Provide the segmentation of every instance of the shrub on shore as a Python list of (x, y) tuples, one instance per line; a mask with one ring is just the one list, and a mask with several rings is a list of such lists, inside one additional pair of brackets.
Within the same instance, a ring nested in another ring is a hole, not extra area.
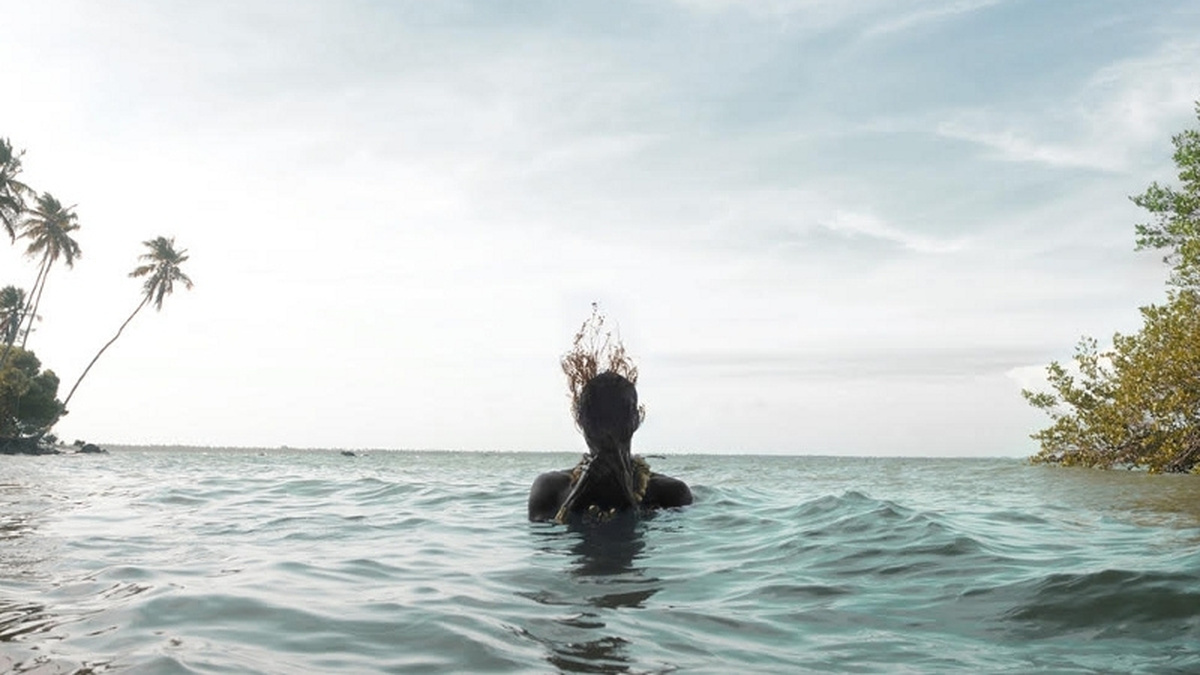
[[(1152, 184), (1144, 193), (1131, 199), (1152, 214), (1153, 222), (1136, 226), (1138, 249), (1165, 249), (1164, 262), (1172, 266), (1167, 302), (1141, 307), (1143, 326), (1135, 335), (1114, 335), (1111, 349), (1101, 351), (1096, 340), (1084, 337), (1075, 350), (1073, 369), (1053, 361), (1046, 370), (1050, 391), (1021, 391), (1027, 402), (1049, 414), (1052, 424), (1031, 436), (1041, 444), (1032, 462), (1105, 468), (1142, 468), (1154, 472), (1182, 473), (1200, 471), (1200, 129), (1190, 129), (1173, 137), (1180, 187)], [(1195, 108), (1200, 120), (1200, 101)]]
[(0, 439), (13, 439), (37, 434), (53, 426), (64, 412), (64, 406), (56, 397), (60, 379), (52, 370), (41, 370), (41, 363), (34, 353), (17, 347), (12, 347), (9, 357), (0, 371)]

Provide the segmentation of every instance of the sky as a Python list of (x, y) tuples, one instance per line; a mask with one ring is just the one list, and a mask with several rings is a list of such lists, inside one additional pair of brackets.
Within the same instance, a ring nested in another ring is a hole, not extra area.
[[(1193, 103), (1200, 98), (1200, 4), (1188, 1), (1028, 0), (665, 0), (657, 2), (126, 1), (2, 0), (0, 135), (24, 151), (24, 182), (77, 207), (81, 260), (51, 273), (30, 347), (63, 381), (63, 393), (141, 299), (139, 281), (127, 277), (148, 238), (174, 236), (196, 286), (139, 315), (83, 382), (56, 431), (64, 441), (211, 446), (582, 451), (558, 361), (597, 301), (637, 362), (647, 418), (633, 445), (640, 452), (1024, 457), (1045, 419), (1020, 397), (1052, 360), (1068, 360), (1079, 337), (1136, 331), (1139, 306), (1164, 299), (1167, 270), (1156, 252), (1134, 252), (1134, 224), (1146, 219), (1128, 199), (1154, 181), (1174, 181), (1170, 137), (1197, 124)], [(0, 283), (29, 287), (37, 271), (18, 245), (0, 245)]]

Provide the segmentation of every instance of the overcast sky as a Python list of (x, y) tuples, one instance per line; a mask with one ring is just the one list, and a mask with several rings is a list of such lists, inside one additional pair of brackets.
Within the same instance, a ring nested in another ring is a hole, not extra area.
[[(226, 2), (0, 0), (0, 135), (26, 151), (24, 181), (77, 207), (83, 255), (73, 270), (54, 269), (29, 346), (63, 379), (63, 393), (139, 301), (139, 282), (127, 278), (145, 239), (166, 234), (189, 252), (194, 291), (176, 291), (160, 313), (143, 312), (85, 380), (57, 430), (65, 441), (207, 445), (502, 450), (581, 450), (557, 361), (597, 300), (639, 363), (647, 421), (635, 439), (635, 451), (907, 455), (1028, 455), (1043, 418), (1019, 396), (1051, 359), (1068, 359), (1078, 337), (1137, 329), (1137, 307), (1163, 298), (1166, 270), (1155, 253), (1133, 253), (1133, 226), (1143, 215), (1127, 200), (1153, 180), (1173, 180), (1170, 135), (1196, 123), (1192, 102), (1200, 97), (1200, 2), (1046, 0), (535, 2), (246, 1)], [(6, 242), (0, 250), (0, 282), (30, 287), (37, 267)]]

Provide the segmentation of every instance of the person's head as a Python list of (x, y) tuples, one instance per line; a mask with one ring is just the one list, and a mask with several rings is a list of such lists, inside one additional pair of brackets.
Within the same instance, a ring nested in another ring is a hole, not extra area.
[(615, 451), (629, 452), (631, 437), (640, 425), (641, 419), (636, 388), (630, 380), (619, 374), (610, 371), (599, 374), (588, 380), (580, 392), (575, 409), (576, 420), (593, 455)]
[(614, 372), (608, 371), (592, 377), (582, 387), (574, 407), (576, 420), (585, 437), (591, 458), (577, 478), (562, 506), (563, 513), (582, 512), (594, 507), (603, 512), (624, 511), (639, 504), (641, 495), (631, 453), (631, 437), (640, 425), (641, 417), (635, 385), (627, 378)]

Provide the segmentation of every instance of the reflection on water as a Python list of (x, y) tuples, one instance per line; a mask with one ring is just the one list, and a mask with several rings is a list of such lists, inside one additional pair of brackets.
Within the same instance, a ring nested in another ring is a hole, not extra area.
[[(58, 501), (45, 485), (19, 478), (0, 482), (0, 581), (13, 589), (26, 588), (30, 582), (36, 582), (46, 576), (44, 566), (52, 557), (54, 546), (40, 531)], [(65, 620), (54, 612), (46, 603), (38, 601), (20, 601), (0, 597), (0, 672), (30, 672), (47, 673), (89, 672), (82, 665), (53, 658), (27, 646), (52, 637)], [(17, 468), (9, 464), (5, 469), (12, 470)]]
[[(44, 531), (46, 524), (54, 519), (68, 502), (58, 490), (59, 486), (38, 480), (37, 476), (26, 475), (19, 470), (25, 467), (8, 465), (2, 468), (10, 474), (0, 480), (0, 583), (9, 582), (21, 584), (45, 579), (49, 575), (47, 564), (55, 559), (58, 549), (58, 539)], [(0, 458), (7, 461), (12, 458)]]
[(32, 603), (13, 603), (0, 601), (0, 642), (11, 642), (19, 639), (24, 635), (35, 632), (52, 624), (54, 620), (53, 616), (48, 613), (45, 605)]
[(607, 523), (588, 525), (584, 524), (571, 526), (569, 531), (578, 537), (570, 549), (575, 558), (571, 573), (577, 577), (607, 577), (642, 571), (633, 566), (634, 561), (645, 548), (644, 534), (641, 521), (633, 516), (615, 518)]
[(571, 548), (575, 558), (572, 575), (582, 579), (593, 578), (590, 582), (605, 589), (605, 593), (587, 596), (587, 600), (593, 607), (612, 609), (624, 607), (640, 608), (646, 600), (660, 590), (654, 577), (646, 577), (643, 568), (634, 567), (634, 561), (640, 558), (645, 547), (644, 526), (638, 519), (630, 517), (595, 526), (582, 526), (572, 529), (581, 536)]
[(1116, 517), (1133, 521), (1140, 525), (1194, 528), (1200, 525), (1200, 482), (1193, 475), (1153, 475), (1143, 472), (1050, 468), (1045, 472), (1047, 479), (1054, 481), (1053, 488), (1071, 505), (1097, 511), (1105, 511)]
[(31, 574), (34, 565), (39, 561), (35, 551), (36, 531), (41, 519), (45, 516), (42, 507), (31, 495), (27, 487), (20, 483), (0, 482), (0, 579), (16, 579)]
[(661, 590), (660, 580), (646, 575), (645, 570), (637, 565), (645, 548), (645, 523), (632, 515), (600, 524), (575, 524), (562, 534), (573, 539), (568, 548), (571, 557), (568, 572), (574, 582), (573, 589), (580, 594), (576, 605), (580, 610), (556, 620), (564, 639), (541, 640), (551, 650), (545, 659), (561, 672), (627, 673), (631, 668), (631, 658), (627, 651), (632, 641), (615, 633), (604, 620), (614, 612), (642, 609), (647, 600)]
[[(9, 512), (6, 507), (10, 507), (14, 505), (6, 500), (0, 503), (0, 508), (5, 508), (5, 512), (0, 513), (0, 541), (14, 539), (30, 533), (35, 529), (35, 515), (25, 512)], [(16, 486), (0, 486), (0, 491), (6, 491)]]

